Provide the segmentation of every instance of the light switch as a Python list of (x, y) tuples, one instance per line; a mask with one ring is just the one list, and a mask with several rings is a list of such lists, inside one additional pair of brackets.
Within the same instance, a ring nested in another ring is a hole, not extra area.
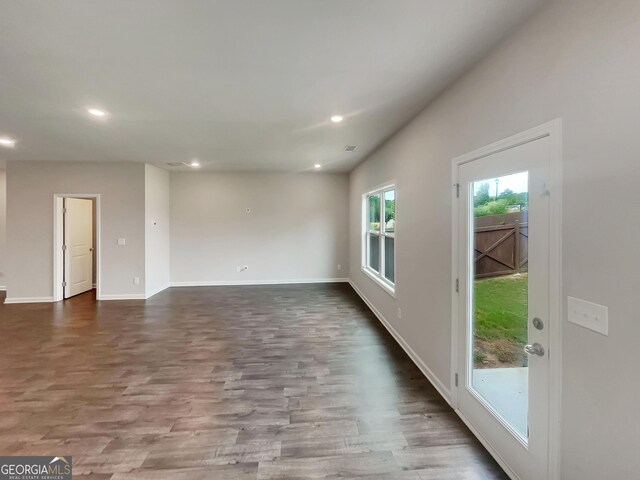
[(118, 238), (117, 242), (119, 246), (125, 246), (126, 244), (126, 239), (124, 238)]
[(608, 336), (608, 308), (604, 306), (569, 296), (567, 304), (568, 320), (573, 323), (584, 327), (604, 335)]

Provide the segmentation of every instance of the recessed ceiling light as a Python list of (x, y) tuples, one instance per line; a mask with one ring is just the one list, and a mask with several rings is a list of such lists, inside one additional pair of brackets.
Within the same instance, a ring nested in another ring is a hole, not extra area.
[(196, 168), (200, 167), (200, 162), (197, 160), (192, 160), (189, 165), (194, 168)]
[(339, 123), (343, 121), (343, 116), (339, 115), (334, 115), (329, 119), (334, 123)]
[(9, 137), (0, 137), (0, 145), (5, 147), (9, 147), (11, 148), (15, 146), (16, 142), (16, 140)]
[(322, 167), (322, 165), (320, 164), (315, 164), (314, 167), (316, 169), (321, 169)]
[(88, 113), (98, 118), (103, 118), (107, 116), (107, 112), (103, 110), (95, 108), (87, 108)]

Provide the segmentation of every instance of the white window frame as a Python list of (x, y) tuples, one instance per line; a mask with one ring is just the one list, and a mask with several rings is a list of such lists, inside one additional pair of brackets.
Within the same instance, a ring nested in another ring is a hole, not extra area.
[[(361, 267), (362, 271), (384, 289), (388, 293), (396, 299), (397, 271), (397, 264), (396, 260), (397, 246), (397, 240), (395, 228), (393, 232), (386, 232), (384, 218), (385, 214), (384, 201), (384, 194), (390, 191), (394, 191), (396, 206), (396, 218), (397, 216), (397, 200), (398, 196), (395, 182), (391, 182), (383, 185), (365, 193), (362, 198), (363, 205), (362, 241), (361, 249), (362, 255)], [(369, 229), (369, 197), (375, 195), (380, 195), (380, 231), (372, 230)], [(394, 272), (394, 282), (392, 282), (385, 277), (385, 257), (386, 237), (393, 238), (394, 250), (393, 254)], [(369, 256), (369, 235), (374, 235), (380, 238), (379, 257), (379, 272), (368, 266)]]

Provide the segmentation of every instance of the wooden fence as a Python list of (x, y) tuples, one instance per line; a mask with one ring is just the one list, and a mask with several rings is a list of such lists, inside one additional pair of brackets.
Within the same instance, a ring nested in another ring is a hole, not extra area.
[(528, 211), (515, 213), (480, 217), (475, 218), (475, 278), (481, 278), (512, 274), (527, 271), (528, 263)]

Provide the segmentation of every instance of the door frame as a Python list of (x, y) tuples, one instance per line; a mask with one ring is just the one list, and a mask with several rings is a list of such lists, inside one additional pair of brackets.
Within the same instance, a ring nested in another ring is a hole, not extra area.
[(64, 280), (64, 260), (62, 246), (64, 241), (63, 228), (64, 221), (63, 210), (63, 202), (64, 198), (90, 199), (95, 200), (96, 213), (93, 220), (95, 224), (96, 236), (95, 240), (96, 244), (96, 251), (94, 252), (96, 264), (96, 299), (101, 300), (101, 246), (100, 242), (101, 218), (100, 194), (54, 194), (53, 197), (53, 291), (53, 301), (55, 302), (64, 300), (64, 289), (61, 284)]
[(459, 237), (458, 167), (463, 164), (486, 157), (548, 136), (550, 144), (550, 192), (549, 285), (549, 305), (550, 309), (549, 328), (549, 408), (548, 479), (553, 480), (560, 480), (560, 470), (562, 357), (562, 254), (562, 120), (559, 118), (480, 148), (452, 159), (452, 290), (451, 387), (451, 404), (458, 415), (512, 479), (518, 478), (486, 438), (473, 426), (459, 409), (457, 390), (457, 373), (459, 369), (459, 304), (456, 283), (460, 273), (458, 257)]

